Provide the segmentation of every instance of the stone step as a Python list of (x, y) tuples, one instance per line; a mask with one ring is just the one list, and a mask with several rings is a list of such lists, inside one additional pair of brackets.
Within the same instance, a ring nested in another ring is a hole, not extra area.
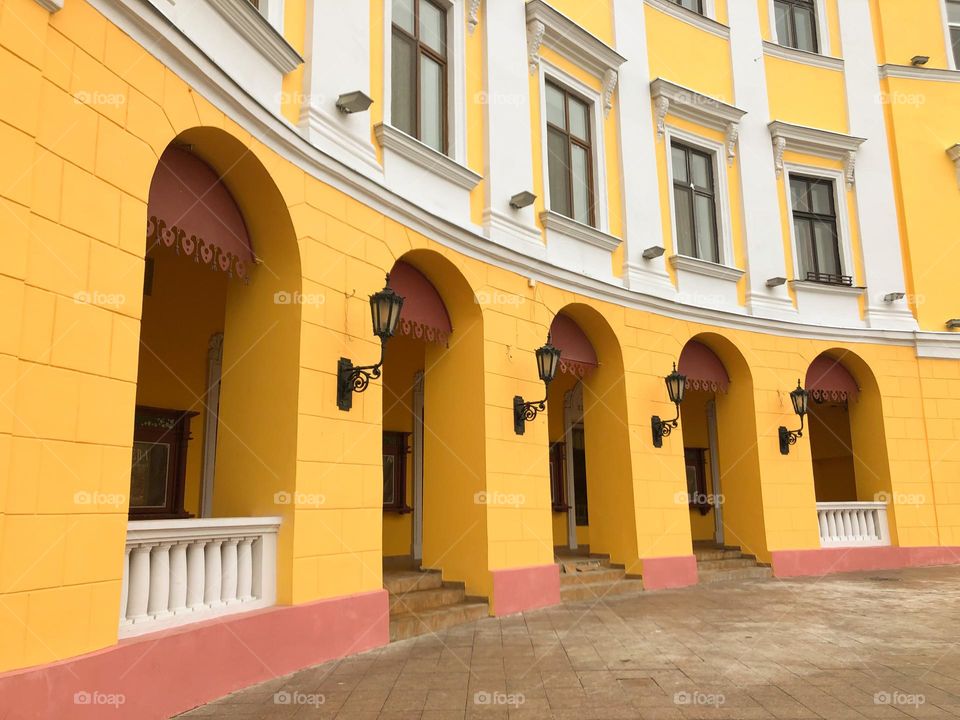
[(418, 590), (434, 589), (442, 587), (442, 578), (439, 571), (384, 571), (383, 576), (383, 586), (391, 595), (400, 595)]
[(742, 557), (736, 558), (727, 558), (707, 560), (698, 560), (697, 565), (699, 571), (721, 569), (733, 569), (741, 567), (756, 567), (758, 563), (752, 558)]
[(694, 554), (698, 562), (703, 561), (726, 559), (735, 559), (743, 557), (742, 552), (738, 549), (716, 548), (694, 548)]
[(582, 584), (592, 584), (600, 582), (615, 582), (625, 577), (622, 570), (610, 568), (582, 572), (566, 573), (560, 573), (560, 579), (561, 587)]
[(641, 580), (624, 578), (616, 582), (607, 582), (561, 586), (561, 600), (564, 602), (597, 601), (605, 598), (643, 592), (643, 584)]
[(456, 604), (464, 601), (465, 594), (462, 587), (441, 587), (422, 590), (416, 590), (399, 594), (393, 594), (389, 595), (391, 616), (413, 612), (421, 612), (431, 609)]
[(404, 613), (391, 617), (390, 624), (390, 638), (391, 642), (439, 631), (444, 629), (483, 618), (489, 616), (489, 608), (486, 602), (469, 601), (431, 609), (420, 612)]
[(772, 570), (768, 567), (759, 566), (730, 569), (706, 570), (698, 571), (699, 583), (707, 583), (729, 581), (739, 581), (757, 579), (767, 579), (772, 577)]

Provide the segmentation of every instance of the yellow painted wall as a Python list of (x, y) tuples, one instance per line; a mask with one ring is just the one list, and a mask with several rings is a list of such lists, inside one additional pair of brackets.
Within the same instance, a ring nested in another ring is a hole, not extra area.
[(910, 65), (910, 59), (916, 55), (926, 55), (930, 57), (929, 68), (949, 68), (943, 23), (941, 0), (916, 0), (906, 3), (895, 0), (870, 0), (875, 39), (878, 50), (878, 64)]
[(848, 130), (844, 76), (842, 71), (812, 66), (790, 60), (765, 55), (765, 63), (771, 119), (821, 129), (844, 133)]
[[(681, 408), (681, 420), (685, 448), (700, 448), (710, 450), (707, 414), (707, 405), (713, 398), (714, 394), (701, 391), (686, 391)], [(691, 526), (691, 534), (694, 541), (702, 540), (707, 541), (713, 540), (715, 536), (715, 525), (714, 510), (709, 510), (705, 515), (696, 509), (691, 509), (689, 513)], [(714, 494), (709, 451), (705, 456), (706, 494)]]

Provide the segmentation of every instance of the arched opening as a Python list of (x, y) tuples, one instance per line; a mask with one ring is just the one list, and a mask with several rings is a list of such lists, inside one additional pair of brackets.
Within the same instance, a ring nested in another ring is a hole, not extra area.
[(741, 554), (768, 562), (764, 525), (752, 376), (744, 357), (731, 342), (718, 335), (707, 333), (692, 338), (683, 348), (678, 363), (678, 371), (686, 376), (686, 393), (680, 408), (684, 451), (684, 469), (692, 537), (702, 579), (709, 579), (711, 571), (725, 572), (734, 566), (747, 565), (752, 561)]
[[(390, 286), (404, 298), (397, 335), (388, 342), (383, 369), (383, 553), (385, 570), (442, 570), (442, 580), (463, 583), (467, 595), (489, 596), (486, 568), (484, 430), (482, 315), (469, 285), (457, 269), (439, 254), (426, 250), (407, 253), (390, 270)], [(384, 582), (391, 588), (389, 573)]]
[(562, 351), (558, 373), (548, 390), (551, 495), (555, 551), (560, 559), (574, 555), (608, 556), (613, 563), (628, 565), (636, 558), (637, 549), (631, 465), (627, 424), (623, 362), (618, 340), (606, 321), (592, 307), (577, 304), (566, 306), (555, 316), (550, 329), (551, 341)]
[(821, 541), (821, 545), (889, 545), (891, 524), (886, 516), (894, 510), (887, 507), (890, 496), (890, 480), (879, 392), (871, 371), (859, 357), (844, 351), (827, 351), (817, 356), (807, 369), (804, 385), (809, 394), (808, 413), (808, 431)]
[[(128, 537), (122, 603), (121, 636), (204, 617), (291, 601), (290, 563), (276, 560), (292, 552), (293, 491), (295, 487), (299, 364), (300, 282), (299, 252), (286, 205), (268, 173), (247, 147), (222, 130), (197, 127), (182, 134), (163, 152), (151, 182), (147, 211), (144, 286), (135, 409)], [(152, 543), (132, 543), (145, 532)]]

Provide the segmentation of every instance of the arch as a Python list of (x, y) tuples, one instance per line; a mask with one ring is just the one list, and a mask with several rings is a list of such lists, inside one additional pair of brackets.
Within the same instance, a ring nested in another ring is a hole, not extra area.
[(691, 369), (697, 382), (690, 385), (681, 407), (681, 427), (687, 464), (694, 462), (692, 450), (701, 451), (701, 471), (705, 476), (706, 498), (694, 497), (691, 503), (691, 528), (694, 540), (710, 540), (726, 545), (736, 546), (764, 561), (769, 560), (765, 531), (753, 377), (747, 360), (733, 342), (718, 333), (708, 332), (695, 335), (684, 346), (680, 358), (684, 369)]
[[(436, 250), (416, 249), (399, 256), (391, 272), (391, 284), (396, 277), (400, 288), (414, 299), (408, 321), (435, 328), (436, 333), (418, 332), (412, 323), (410, 332), (389, 340), (384, 365), (384, 431), (410, 431), (415, 440), (419, 421), (422, 431), (422, 505), (422, 567), (442, 570), (444, 579), (464, 582), (469, 595), (489, 596), (491, 591), (487, 568), (486, 513), (499, 511), (476, 500), (486, 491), (486, 479), (483, 316), (470, 284), (457, 266)], [(416, 448), (412, 448), (408, 498), (414, 513), (384, 515), (384, 554), (407, 555), (416, 526), (415, 469)], [(422, 397), (422, 420), (418, 420), (415, 410), (415, 392)]]
[[(875, 374), (867, 362), (855, 352), (842, 348), (831, 348), (822, 352), (811, 361), (806, 374), (807, 381), (832, 392), (812, 393), (809, 406), (811, 459), (814, 471), (814, 485), (818, 501), (875, 501), (892, 498), (890, 469), (881, 393)], [(847, 480), (838, 487), (823, 473), (829, 463), (817, 462), (839, 446), (845, 450), (844, 472), (848, 473)], [(888, 517), (891, 542), (896, 542), (895, 503), (888, 503)]]
[(555, 316), (550, 328), (549, 334), (555, 347), (561, 350), (561, 355), (559, 365), (559, 372), (571, 373), (583, 378), (590, 370), (598, 365), (597, 354), (590, 340), (576, 322), (562, 311)]
[(446, 345), (452, 329), (449, 313), (440, 295), (434, 286), (422, 273), (409, 263), (399, 260), (393, 266), (389, 275), (389, 286), (398, 294), (405, 298), (401, 311), (398, 329), (399, 333)]
[[(136, 403), (198, 412), (186, 454), (199, 454), (213, 432), (209, 454), (214, 460), (196, 473), (212, 480), (209, 514), (216, 517), (267, 515), (284, 515), (278, 540), (278, 602), (292, 602), (293, 506), (275, 503), (276, 493), (296, 491), (300, 364), (301, 274), (299, 247), (287, 205), (274, 180), (250, 147), (220, 128), (195, 127), (181, 133), (160, 156), (150, 192), (152, 214), (145, 216), (144, 233), (160, 242), (146, 243), (146, 256), (154, 267), (152, 295), (145, 297), (139, 337), (140, 355)], [(219, 397), (209, 394), (215, 385), (208, 374), (212, 365), (223, 369), (216, 383)], [(213, 308), (201, 333), (194, 325), (203, 308)], [(199, 499), (188, 510), (196, 516), (200, 513)], [(247, 282), (229, 282), (228, 274), (244, 278)], [(210, 273), (207, 264), (225, 272)], [(187, 489), (197, 496), (196, 486)]]
[[(605, 317), (591, 306), (579, 302), (561, 308), (551, 326), (561, 328), (561, 341), (565, 333), (576, 340), (575, 359), (586, 372), (560, 374), (548, 388), (548, 407), (550, 439), (553, 443), (564, 442), (567, 456), (567, 488), (571, 486), (573, 457), (570, 451), (574, 441), (570, 431), (582, 420), (583, 460), (588, 517), (587, 532), (577, 527), (577, 535), (587, 541), (590, 552), (609, 555), (613, 562), (632, 566), (637, 557), (636, 524), (624, 365), (620, 340)], [(554, 544), (561, 547), (569, 543), (569, 513), (577, 511), (575, 505), (562, 513), (554, 513)], [(569, 399), (578, 386), (582, 395), (582, 418), (574, 417), (580, 413), (564, 413), (563, 408), (572, 406)]]

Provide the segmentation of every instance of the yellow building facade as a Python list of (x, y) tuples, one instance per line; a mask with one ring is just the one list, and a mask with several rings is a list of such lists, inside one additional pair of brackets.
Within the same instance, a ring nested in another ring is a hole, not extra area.
[[(41, 685), (62, 716), (91, 712), (76, 693), (123, 695), (130, 717), (168, 716), (252, 682), (388, 642), (397, 609), (384, 574), (434, 572), (496, 616), (556, 604), (564, 558), (601, 557), (651, 590), (698, 582), (696, 547), (736, 547), (779, 576), (955, 562), (960, 541), (960, 314), (951, 269), (960, 252), (949, 231), (960, 218), (960, 71), (950, 35), (960, 10), (952, 0), (357, 0), (191, 0), (0, 0), (0, 296), (0, 690), (15, 717), (26, 716)], [(388, 275), (404, 304), (396, 331), (382, 344), (372, 330), (370, 301)], [(548, 342), (561, 349), (557, 375), (544, 387), (534, 353)], [(342, 360), (376, 368), (365, 387), (340, 388)], [(685, 394), (673, 404), (664, 381), (676, 364)], [(517, 420), (516, 396), (543, 406), (526, 422)], [(806, 391), (802, 418), (793, 410), (798, 384)], [(149, 651), (151, 663), (120, 673)]]

